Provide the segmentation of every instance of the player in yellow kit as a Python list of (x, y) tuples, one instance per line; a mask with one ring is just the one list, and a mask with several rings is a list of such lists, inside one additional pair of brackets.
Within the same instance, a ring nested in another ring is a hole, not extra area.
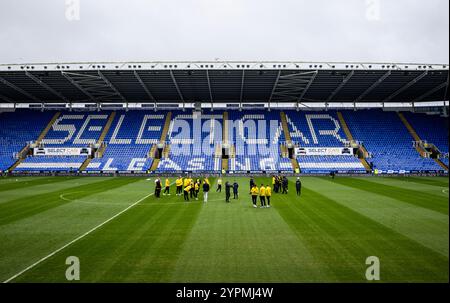
[(189, 201), (189, 192), (191, 191), (191, 187), (192, 186), (188, 185), (184, 188), (184, 199), (185, 201)]
[(185, 188), (190, 185), (191, 181), (192, 180), (188, 177), (184, 179), (183, 184), (184, 188)]
[(263, 184), (261, 184), (261, 186), (259, 190), (260, 200), (261, 208), (265, 208), (266, 206), (265, 196), (266, 196), (265, 194), (266, 190)]
[(198, 194), (200, 190), (200, 181), (201, 180), (197, 179), (194, 186), (194, 195), (196, 200), (198, 200)]
[(255, 208), (257, 207), (256, 203), (257, 205), (257, 197), (259, 193), (259, 189), (258, 188), (254, 183), (252, 189), (251, 187), (251, 192), (253, 207)]
[(272, 190), (270, 186), (268, 184), (265, 189), (265, 194), (267, 202), (267, 207), (270, 208), (270, 200), (272, 192)]
[(180, 176), (176, 181), (176, 194), (179, 196), (183, 195), (182, 194), (183, 178)]
[(165, 189), (163, 193), (163, 195), (170, 195), (169, 191), (170, 189), (170, 182), (168, 178), (166, 178), (165, 181)]

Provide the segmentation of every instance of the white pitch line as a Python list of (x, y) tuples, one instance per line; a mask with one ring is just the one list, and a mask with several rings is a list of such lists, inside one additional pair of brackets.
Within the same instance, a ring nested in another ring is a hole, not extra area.
[(8, 283), (29, 270), (63, 250), (71, 245), (76, 242), (93, 232), (114, 219), (130, 209), (144, 200), (153, 195), (155, 193), (151, 193), (140, 199), (127, 207), (126, 208), (115, 215), (81, 235), (53, 252), (37, 261), (21, 271), (3, 282), (4, 283)]

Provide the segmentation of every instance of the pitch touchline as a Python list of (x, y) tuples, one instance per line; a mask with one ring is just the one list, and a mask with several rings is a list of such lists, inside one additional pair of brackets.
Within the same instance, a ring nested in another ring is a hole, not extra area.
[(115, 215), (81, 235), (53, 252), (37, 261), (21, 271), (3, 282), (4, 283), (8, 283), (29, 270), (63, 250), (74, 243), (88, 235), (96, 230), (114, 219), (130, 209), (144, 200), (153, 195), (155, 193), (151, 193), (149, 194), (130, 205)]

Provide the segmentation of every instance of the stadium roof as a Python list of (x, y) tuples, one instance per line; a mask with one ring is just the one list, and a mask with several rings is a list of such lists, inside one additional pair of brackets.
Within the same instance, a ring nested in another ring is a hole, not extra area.
[(151, 62), (85, 63), (25, 64), (0, 64), (0, 102), (20, 103), (95, 102), (163, 102), (167, 103), (202, 102), (310, 102), (399, 102), (444, 101), (449, 100), (449, 66), (444, 64), (342, 63), (308, 62), (237, 62), (214, 61), (210, 62)]

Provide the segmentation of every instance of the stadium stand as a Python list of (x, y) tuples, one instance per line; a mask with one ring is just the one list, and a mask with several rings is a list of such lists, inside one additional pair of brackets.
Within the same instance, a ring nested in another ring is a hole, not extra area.
[(361, 141), (367, 150), (371, 153), (371, 158), (367, 160), (373, 163), (373, 168), (382, 171), (392, 172), (405, 171), (420, 171), (441, 170), (434, 160), (421, 157), (417, 152), (413, 146), (413, 140), (407, 130), (398, 116), (396, 112), (386, 112), (379, 110), (362, 110), (353, 112), (349, 111), (342, 112), (355, 139)]
[[(53, 123), (51, 127), (40, 142), (34, 142), (46, 148), (85, 148), (97, 142), (108, 119), (110, 112), (105, 111), (100, 113), (93, 112), (85, 113), (79, 113), (63, 112)], [(79, 170), (88, 157), (88, 155), (78, 156), (67, 156), (59, 155), (47, 156), (42, 156), (28, 157), (19, 164), (16, 169), (18, 171), (66, 171)]]
[(18, 111), (0, 113), (0, 170), (7, 170), (18, 160), (15, 156), (30, 142), (36, 140), (40, 134), (49, 122), (54, 113), (49, 111), (36, 114), (36, 111), (28, 110), (16, 110)]
[[(349, 146), (349, 141), (346, 136), (335, 111), (319, 112), (305, 112), (287, 111), (286, 114), (287, 123), (292, 141), (299, 147), (343, 148)], [(297, 160), (302, 172), (309, 173), (313, 173), (317, 172), (324, 173), (330, 171), (342, 171), (365, 172), (366, 170), (360, 161), (353, 155), (311, 155), (298, 155)]]
[(230, 123), (228, 126), (228, 142), (232, 142), (235, 147), (235, 153), (229, 160), (229, 166), (232, 171), (266, 171), (270, 172), (281, 171), (292, 171), (292, 165), (290, 159), (281, 157), (281, 153), (280, 144), (285, 142), (285, 138), (283, 130), (279, 111), (252, 111), (248, 113), (236, 111), (229, 111), (229, 117)]
[(216, 145), (220, 145), (222, 140), (222, 122), (223, 116), (220, 112), (202, 111), (204, 113), (176, 111), (172, 113), (172, 119), (170, 123), (168, 134), (167, 143), (170, 147), (168, 155), (163, 157), (156, 171), (161, 172), (192, 171), (221, 171), (221, 159), (215, 156)]
[(436, 116), (438, 115), (431, 116), (424, 114), (415, 114), (406, 112), (404, 115), (411, 124), (420, 139), (425, 141), (436, 146), (440, 153), (442, 157), (440, 159), (448, 168), (449, 162), (448, 157), (449, 149), (448, 124), (448, 120), (447, 118)]
[[(298, 150), (330, 149), (341, 150), (348, 148), (350, 142), (360, 142), (370, 156), (367, 160), (379, 173), (441, 171), (448, 167), (448, 122), (442, 117), (407, 112), (403, 114), (381, 110), (335, 111), (315, 111), (275, 110), (215, 111), (205, 110), (201, 113), (191, 110), (161, 111), (136, 111), (64, 112), (22, 110), (0, 113), (0, 138), (2, 146), (0, 153), (0, 170), (6, 170), (17, 164), (13, 171), (79, 171), (83, 165), (87, 172), (148, 171), (154, 165), (156, 173), (174, 173), (180, 171), (207, 172), (219, 172), (223, 169), (234, 171), (292, 172), (295, 166), (287, 154), (285, 143), (291, 139)], [(366, 169), (363, 162), (351, 153), (333, 154), (311, 154), (298, 152), (296, 159), (302, 173), (327, 173), (331, 171), (363, 173)], [(80, 149), (91, 147), (95, 150), (91, 159), (85, 154), (34, 155), (25, 148)], [(442, 165), (430, 158), (423, 158), (412, 142), (418, 139), (437, 148)], [(154, 159), (157, 143), (164, 143), (164, 151), (161, 159)], [(222, 159), (222, 144), (228, 144), (230, 148), (229, 158)], [(408, 122), (408, 127), (402, 119), (402, 114)], [(229, 119), (229, 123), (224, 124), (224, 117)], [(23, 155), (23, 159), (19, 159), (18, 154)]]
[(145, 171), (149, 169), (153, 161), (149, 156), (149, 152), (153, 145), (158, 143), (162, 132), (165, 116), (163, 112), (156, 113), (152, 113), (144, 111), (130, 111), (128, 112), (121, 112), (117, 114), (105, 139), (107, 145), (104, 153), (101, 158), (94, 158), (87, 167), (87, 171)]

